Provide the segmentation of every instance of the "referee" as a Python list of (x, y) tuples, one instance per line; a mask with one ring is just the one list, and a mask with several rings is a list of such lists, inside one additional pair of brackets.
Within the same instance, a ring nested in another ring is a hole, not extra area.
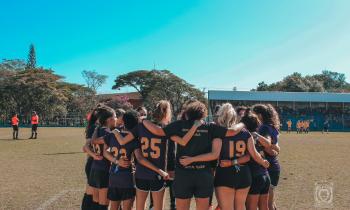
[(37, 139), (37, 131), (39, 120), (39, 118), (36, 112), (37, 111), (33, 111), (32, 113), (31, 122), (32, 126), (32, 130), (31, 137), (28, 139)]

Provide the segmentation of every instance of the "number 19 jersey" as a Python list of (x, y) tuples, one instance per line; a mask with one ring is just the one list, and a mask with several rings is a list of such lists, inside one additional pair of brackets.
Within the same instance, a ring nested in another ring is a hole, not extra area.
[(248, 140), (251, 136), (249, 132), (245, 130), (242, 130), (241, 132), (236, 135), (231, 137), (227, 137), (223, 138), (222, 142), (222, 146), (220, 154), (220, 160), (233, 160), (243, 156), (248, 152), (247, 146), (248, 144)]

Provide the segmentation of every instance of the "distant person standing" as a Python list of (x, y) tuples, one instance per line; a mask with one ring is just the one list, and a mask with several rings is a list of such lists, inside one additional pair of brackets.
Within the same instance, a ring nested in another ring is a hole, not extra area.
[(287, 121), (287, 126), (288, 128), (287, 133), (290, 133), (292, 129), (292, 121), (290, 120)]
[(300, 132), (301, 124), (300, 120), (298, 120), (296, 124), (296, 129), (298, 134)]
[(305, 133), (309, 133), (310, 127), (310, 120), (307, 120), (303, 123), (305, 123)]
[(19, 119), (17, 114), (14, 114), (11, 119), (11, 123), (13, 130), (13, 139), (18, 139), (19, 125)]
[(31, 136), (29, 139), (37, 139), (37, 130), (39, 122), (39, 118), (36, 112), (34, 111), (32, 112), (31, 123), (32, 127)]
[(328, 135), (329, 129), (329, 123), (327, 119), (324, 123), (323, 129), (322, 133), (327, 132)]

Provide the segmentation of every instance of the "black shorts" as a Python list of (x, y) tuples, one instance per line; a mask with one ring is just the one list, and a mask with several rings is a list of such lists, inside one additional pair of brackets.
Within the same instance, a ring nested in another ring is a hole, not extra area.
[(156, 192), (160, 191), (164, 189), (166, 185), (166, 183), (163, 179), (159, 180), (158, 179), (154, 180), (138, 179), (136, 177), (135, 182), (136, 188), (139, 190), (149, 192)]
[(36, 132), (38, 127), (38, 124), (32, 124), (32, 131)]
[(12, 127), (14, 131), (18, 131), (18, 125), (12, 125)]
[(118, 201), (129, 200), (134, 198), (136, 194), (136, 192), (135, 188), (108, 188), (108, 191), (107, 198), (112, 201)]
[(89, 181), (88, 179), (89, 183), (88, 184), (93, 187), (96, 188), (100, 189), (104, 188), (108, 188), (109, 180), (109, 173), (108, 171), (96, 170), (92, 169), (90, 170)]
[(195, 170), (183, 169), (179, 168), (175, 170), (175, 178), (173, 186), (174, 194), (175, 198), (184, 199), (189, 199), (193, 197), (198, 198), (208, 198), (212, 196), (214, 187), (213, 182), (213, 176), (210, 168), (208, 169)]
[(240, 167), (238, 172), (235, 168), (236, 167), (230, 167), (224, 168), (218, 167), (216, 171), (214, 182), (214, 186), (217, 187), (227, 187), (235, 189), (241, 189), (246, 188), (251, 186), (252, 182), (251, 172), (249, 166), (245, 165)]
[(266, 194), (269, 192), (270, 183), (270, 179), (268, 175), (257, 175), (259, 176), (252, 177), (252, 183), (251, 187), (249, 191), (249, 195), (250, 194), (256, 195), (257, 194), (261, 195)]
[(90, 173), (93, 160), (93, 158), (92, 157), (88, 157), (86, 163), (85, 167), (85, 171), (87, 179), (89, 179), (89, 177)]
[(279, 180), (280, 175), (280, 171), (268, 171), (270, 177), (271, 185), (275, 187), (277, 187)]

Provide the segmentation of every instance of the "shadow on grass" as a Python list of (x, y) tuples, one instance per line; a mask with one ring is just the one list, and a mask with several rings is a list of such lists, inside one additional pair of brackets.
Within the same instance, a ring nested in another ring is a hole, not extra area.
[(60, 153), (45, 153), (42, 155), (63, 155), (76, 154), (85, 153), (83, 152), (62, 152)]

